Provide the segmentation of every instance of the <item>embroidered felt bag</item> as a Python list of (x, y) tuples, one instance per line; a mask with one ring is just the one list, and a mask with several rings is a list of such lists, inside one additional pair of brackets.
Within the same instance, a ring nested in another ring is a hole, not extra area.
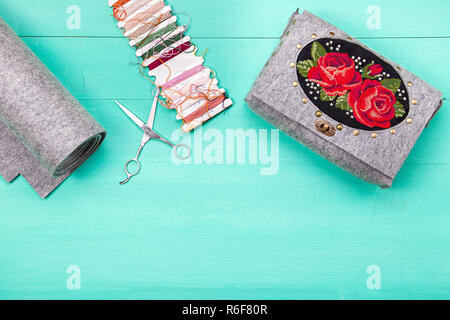
[(256, 113), (297, 140), (341, 167), (364, 180), (385, 187), (389, 188), (422, 131), (440, 108), (442, 93), (405, 69), (381, 56), (369, 48), (332, 25), (306, 11), (301, 14), (295, 12), (292, 16), (277, 48), (257, 79), (246, 100), (251, 109)]

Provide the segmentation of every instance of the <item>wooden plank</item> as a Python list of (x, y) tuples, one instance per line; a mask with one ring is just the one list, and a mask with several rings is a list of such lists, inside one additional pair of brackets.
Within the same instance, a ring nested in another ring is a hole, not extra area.
[[(257, 0), (246, 0), (244, 5), (240, 0), (217, 1), (203, 0), (184, 1), (180, 0), (170, 0), (169, 2), (177, 12), (189, 14), (192, 18), (192, 37), (279, 37), (291, 13), (301, 5), (306, 9), (319, 16), (356, 37), (449, 37), (448, 22), (449, 18), (450, 2), (446, 0), (437, 0), (417, 2), (413, 5), (407, 0), (392, 1), (388, 0), (377, 1), (367, 0), (356, 1), (348, 0), (341, 0), (338, 5), (334, 0), (310, 1), (285, 0), (274, 3), (267, 3)], [(0, 14), (20, 35), (33, 36), (121, 36), (116, 27), (106, 0), (46, 0), (45, 4), (32, 5), (29, 0), (17, 0), (13, 1), (1, 1), (0, 6)], [(80, 29), (67, 29), (67, 20), (78, 6), (82, 19)], [(371, 10), (375, 4), (379, 10), (381, 19), (380, 29), (370, 29), (367, 21), (373, 14)]]
[[(139, 75), (136, 56), (133, 48), (129, 47), (125, 39), (84, 39), (62, 38), (24, 38), (26, 43), (70, 90), (78, 99), (148, 98), (149, 81)], [(213, 39), (192, 39), (199, 48), (199, 52), (209, 49), (206, 58), (206, 64), (215, 70), (222, 85), (231, 89), (232, 96), (244, 97), (264, 64), (277, 44), (277, 40), (265, 39), (250, 39), (246, 40), (232, 39), (224, 39), (220, 41)], [(378, 51), (383, 55), (416, 74), (445, 93), (450, 92), (450, 61), (440, 58), (450, 50), (450, 40), (434, 39), (423, 39), (419, 42), (415, 39), (364, 39), (364, 43)], [(439, 66), (435, 67), (438, 60)]]
[[(192, 298), (207, 298), (206, 288), (216, 288), (212, 297), (295, 298), (317, 297), (326, 298), (393, 298), (444, 297), (449, 294), (448, 287), (441, 281), (447, 276), (449, 233), (449, 220), (445, 208), (450, 165), (410, 165), (402, 172), (393, 190), (383, 190), (368, 185), (329, 166), (326, 161), (317, 159), (312, 165), (281, 164), (280, 175), (262, 178), (256, 168), (245, 166), (207, 166), (169, 167), (167, 163), (147, 163), (141, 176), (126, 188), (118, 186), (119, 170), (113, 170), (118, 161), (103, 161), (100, 152), (46, 202), (31, 196), (24, 197), (25, 182), (19, 181), (5, 191), (2, 181), (1, 203), (3, 212), (15, 212), (0, 222), (0, 241), (8, 244), (1, 257), (2, 264), (0, 298), (36, 297), (169, 298), (185, 297), (188, 291)], [(384, 290), (372, 292), (365, 288), (366, 267), (374, 263), (382, 267)], [(72, 264), (80, 265), (83, 277), (82, 292), (73, 292), (65, 289), (65, 269)], [(324, 181), (333, 188), (323, 188)]]
[[(41, 200), (21, 176), (11, 186), (0, 180), (0, 299), (134, 299), (448, 299), (450, 295), (449, 275), (450, 229), (448, 194), (450, 184), (449, 111), (445, 106), (420, 139), (390, 190), (381, 190), (354, 177), (280, 133), (279, 167), (276, 175), (261, 175), (261, 169), (268, 166), (257, 157), (257, 164), (174, 164), (170, 158), (170, 148), (157, 142), (150, 143), (142, 156), (143, 172), (125, 187), (119, 186), (125, 161), (134, 155), (142, 135), (125, 117), (112, 102), (116, 97), (143, 118), (147, 117), (150, 104), (149, 83), (138, 75), (133, 51), (114, 25), (106, 1), (78, 0), (48, 0), (42, 3), (23, 0), (3, 0), (0, 4), (0, 14), (24, 37), (25, 41), (110, 133), (104, 145), (47, 200)], [(190, 12), (193, 20), (191, 35), (201, 49), (210, 48), (206, 61), (218, 74), (220, 81), (236, 102), (234, 107), (206, 125), (201, 132), (182, 136), (191, 139), (195, 160), (210, 144), (203, 134), (226, 135), (226, 129), (273, 129), (250, 111), (243, 100), (254, 79), (272, 51), (290, 13), (300, 2), (292, 0), (273, 2), (255, 1), (170, 0), (176, 11)], [(382, 15), (381, 30), (368, 29), (366, 9), (375, 1), (323, 1), (301, 2), (306, 8), (356, 36), (367, 38), (364, 42), (448, 94), (450, 65), (447, 58), (450, 44), (448, 37), (448, 1), (376, 1)], [(175, 139), (179, 124), (174, 113), (159, 108), (155, 128), (167, 137)], [(367, 266), (379, 265), (382, 273), (382, 290), (368, 290), (367, 285)], [(82, 16), (81, 30), (71, 30), (66, 27), (68, 5), (79, 5)], [(81, 266), (81, 291), (68, 289), (66, 268), (71, 265)], [(223, 152), (224, 163), (230, 142), (225, 140)]]
[[(137, 61), (133, 49), (129, 47), (125, 39), (91, 39), (27, 38), (24, 40), (76, 97), (83, 100), (85, 105), (95, 114), (113, 135), (119, 129), (118, 137), (123, 145), (129, 146), (130, 137), (135, 141), (140, 139), (140, 132), (133, 129), (111, 101), (118, 98), (134, 109), (142, 118), (146, 118), (150, 102), (152, 84), (138, 73), (138, 66), (131, 64)], [(207, 64), (217, 72), (220, 83), (234, 100), (236, 104), (233, 108), (209, 123), (206, 128), (217, 128), (224, 132), (228, 128), (260, 128), (271, 129), (272, 127), (252, 113), (243, 101), (255, 78), (276, 45), (277, 40), (254, 39), (250, 40), (228, 39), (217, 42), (213, 39), (197, 39), (196, 42), (201, 49), (210, 48), (206, 58)], [(366, 39), (366, 43), (390, 58), (399, 62), (404, 67), (420, 75), (445, 94), (450, 92), (450, 62), (439, 58), (450, 50), (450, 40), (422, 39), (419, 43), (414, 39)], [(444, 107), (426, 130), (408, 161), (432, 163), (450, 163), (450, 140), (439, 138), (450, 134), (450, 128), (445, 120), (449, 114), (449, 109)], [(180, 122), (175, 120), (175, 113), (161, 109), (158, 118), (159, 128), (170, 134), (180, 126)], [(290, 152), (284, 161), (298, 161), (297, 144), (284, 137)], [(134, 152), (135, 145), (130, 145), (129, 156)], [(436, 61), (441, 61), (440, 67), (436, 69)], [(244, 60), (239, 64), (235, 63)]]

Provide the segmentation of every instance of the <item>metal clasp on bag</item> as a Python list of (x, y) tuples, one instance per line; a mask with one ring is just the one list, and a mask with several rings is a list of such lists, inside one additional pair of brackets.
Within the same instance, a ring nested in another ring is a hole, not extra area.
[(332, 125), (326, 121), (322, 119), (318, 119), (315, 123), (315, 126), (316, 130), (320, 132), (329, 137), (331, 137), (335, 135), (336, 133), (336, 128)]

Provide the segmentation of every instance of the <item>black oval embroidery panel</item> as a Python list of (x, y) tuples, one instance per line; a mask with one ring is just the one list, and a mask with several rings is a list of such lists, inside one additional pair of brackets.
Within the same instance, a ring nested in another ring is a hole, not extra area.
[(353, 128), (371, 131), (387, 129), (396, 126), (406, 119), (409, 112), (409, 99), (406, 86), (395, 69), (379, 57), (360, 46), (341, 39), (323, 38), (312, 42), (303, 48), (297, 59), (297, 75), (301, 86), (309, 100), (324, 113), (340, 123)]

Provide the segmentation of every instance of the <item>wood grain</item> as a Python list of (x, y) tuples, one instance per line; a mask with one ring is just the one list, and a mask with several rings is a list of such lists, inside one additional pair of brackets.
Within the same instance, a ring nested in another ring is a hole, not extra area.
[[(282, 134), (279, 143), (279, 173), (271, 176), (261, 176), (261, 164), (196, 164), (174, 165), (170, 158), (170, 150), (157, 142), (149, 144), (142, 157), (143, 172), (130, 184), (123, 188), (117, 184), (123, 177), (122, 166), (136, 151), (142, 135), (111, 102), (117, 98), (145, 119), (150, 105), (150, 84), (137, 73), (135, 54), (117, 29), (105, 1), (77, 0), (3, 0), (0, 4), (0, 14), (55, 74), (110, 133), (101, 149), (47, 200), (41, 200), (21, 177), (9, 186), (0, 178), (0, 298), (63, 299), (161, 299), (212, 299), (450, 299), (450, 226), (448, 197), (450, 184), (450, 113), (446, 105), (425, 131), (390, 190), (382, 190), (358, 180)], [(235, 101), (234, 107), (206, 125), (203, 134), (215, 130), (225, 135), (227, 129), (274, 129), (249, 110), (243, 101), (255, 78), (274, 48), (289, 16), (300, 5), (362, 40), (366, 44), (420, 76), (449, 96), (450, 5), (448, 1), (376, 1), (381, 13), (382, 29), (372, 31), (366, 27), (367, 9), (375, 1), (301, 1), (248, 1), (171, 0), (174, 10), (192, 15), (191, 38), (202, 49), (209, 48), (206, 61), (218, 74), (221, 84)], [(169, 138), (180, 125), (174, 113), (159, 108), (155, 128)], [(382, 290), (368, 290), (366, 268), (371, 265), (381, 266)], [(79, 265), (82, 273), (81, 290), (67, 290), (68, 265)], [(66, 26), (68, 5), (78, 5), (81, 10), (81, 30), (69, 30)], [(198, 143), (192, 151), (202, 153)]]

